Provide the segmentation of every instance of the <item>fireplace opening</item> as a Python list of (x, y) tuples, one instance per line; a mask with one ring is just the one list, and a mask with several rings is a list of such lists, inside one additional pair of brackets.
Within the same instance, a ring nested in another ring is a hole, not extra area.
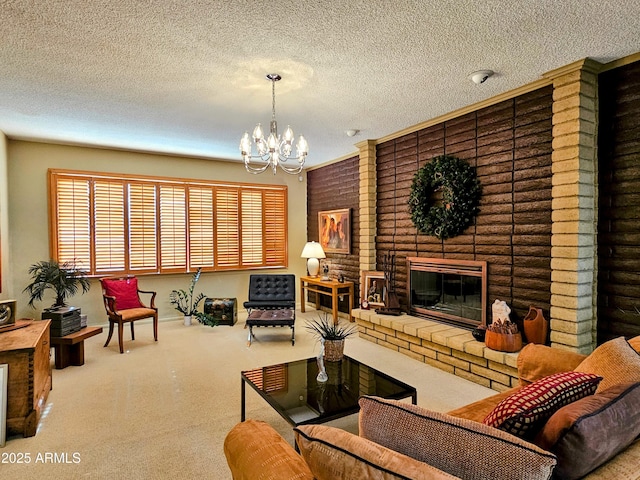
[(413, 257), (407, 258), (409, 309), (412, 315), (438, 320), (453, 325), (471, 328), (486, 324), (486, 262)]

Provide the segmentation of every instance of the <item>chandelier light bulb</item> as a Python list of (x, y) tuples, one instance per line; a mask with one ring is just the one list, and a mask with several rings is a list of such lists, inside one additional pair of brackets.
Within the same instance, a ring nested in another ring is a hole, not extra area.
[(296, 146), (297, 151), (298, 155), (302, 158), (302, 162), (304, 162), (304, 158), (308, 153), (308, 145), (306, 140), (303, 135), (300, 135), (298, 142)]
[(293, 131), (289, 125), (288, 125), (283, 135), (283, 141), (290, 145), (293, 141), (294, 139), (294, 135)]
[(272, 132), (269, 136), (267, 141), (268, 149), (271, 152), (275, 152), (278, 146), (278, 143), (276, 135)]
[(264, 138), (264, 133), (262, 127), (260, 123), (258, 123), (255, 128), (253, 132), (253, 136), (254, 140), (256, 143), (260, 140)]
[[(281, 79), (280, 74), (269, 74), (265, 77), (272, 82), (272, 116), (269, 128), (269, 134), (265, 141), (265, 132), (259, 122), (253, 132), (253, 141), (257, 154), (255, 154), (250, 138), (247, 132), (242, 136), (240, 143), (240, 149), (247, 171), (256, 174), (266, 171), (271, 166), (275, 175), (278, 166), (288, 174), (299, 174), (302, 170), (308, 151), (308, 143), (301, 134), (296, 145), (297, 156), (292, 157), (292, 147), (295, 137), (293, 130), (289, 125), (282, 136), (278, 136), (277, 123), (275, 113), (275, 83)], [(285, 163), (290, 160), (296, 161), (297, 165), (290, 166)]]

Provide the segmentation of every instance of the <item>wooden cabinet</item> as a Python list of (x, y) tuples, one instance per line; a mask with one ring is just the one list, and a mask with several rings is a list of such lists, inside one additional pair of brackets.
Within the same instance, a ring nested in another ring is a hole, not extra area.
[(45, 405), (52, 383), (50, 357), (50, 320), (34, 321), (25, 327), (10, 331), (0, 333), (0, 364), (8, 364), (7, 413), (7, 435), (20, 434), (26, 437), (35, 435), (41, 412)]

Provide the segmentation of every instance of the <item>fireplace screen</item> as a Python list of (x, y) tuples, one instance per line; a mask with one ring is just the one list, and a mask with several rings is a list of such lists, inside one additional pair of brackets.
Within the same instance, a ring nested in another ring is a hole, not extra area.
[(486, 300), (486, 262), (464, 261), (455, 261), (440, 259), (416, 258), (408, 258), (408, 291), (410, 295), (410, 312), (414, 315), (437, 319), (449, 324), (471, 327), (485, 324)]

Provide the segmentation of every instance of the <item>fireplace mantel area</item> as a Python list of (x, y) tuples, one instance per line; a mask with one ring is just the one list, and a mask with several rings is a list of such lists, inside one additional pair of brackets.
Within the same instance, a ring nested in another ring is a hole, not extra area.
[(354, 309), (352, 315), (358, 325), (361, 337), (385, 347), (395, 350), (417, 360), (471, 381), (498, 391), (503, 391), (518, 385), (517, 366), (518, 353), (508, 353), (492, 350), (474, 339), (469, 329), (446, 324), (439, 321), (407, 315), (393, 316), (377, 314), (374, 310)]

